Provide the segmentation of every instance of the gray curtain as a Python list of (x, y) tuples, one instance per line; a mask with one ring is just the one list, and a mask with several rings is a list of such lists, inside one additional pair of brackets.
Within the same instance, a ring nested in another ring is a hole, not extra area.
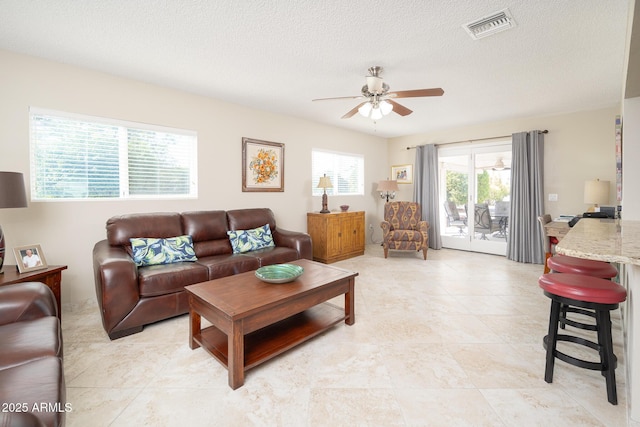
[(544, 135), (538, 131), (514, 133), (512, 139), (511, 200), (509, 222), (509, 237), (507, 245), (507, 258), (518, 262), (542, 264), (544, 261), (542, 237), (537, 219), (544, 212), (543, 171)]
[(416, 147), (415, 169), (414, 176), (414, 201), (420, 203), (422, 212), (422, 218), (429, 222), (429, 247), (433, 249), (442, 249), (442, 244), (439, 226), (440, 222), (439, 217), (438, 173), (438, 163), (437, 150), (434, 144)]

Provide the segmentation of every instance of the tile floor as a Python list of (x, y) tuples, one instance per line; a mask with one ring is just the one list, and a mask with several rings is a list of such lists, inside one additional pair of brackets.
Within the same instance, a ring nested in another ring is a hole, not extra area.
[(549, 301), (536, 285), (542, 266), (516, 263), (497, 256), (449, 250), (430, 251), (426, 262), (417, 253), (393, 252), (385, 261), (380, 246), (369, 245), (364, 256), (334, 264), (360, 273), (356, 281), (356, 323), (352, 326), (341, 324), (297, 348), (247, 372), (245, 385), (234, 391), (227, 386), (227, 371), (202, 349), (191, 350), (188, 345), (188, 315), (147, 326), (143, 332), (111, 342), (103, 331), (95, 302), (63, 312), (67, 398), (74, 411), (67, 414), (67, 426), (469, 426), (626, 426), (627, 422), (624, 354), (618, 312), (614, 317), (614, 342), (619, 360), (617, 375), (619, 403), (616, 407), (607, 403), (604, 378), (597, 372), (580, 369), (557, 361), (553, 385), (544, 382), (544, 352), (541, 342), (547, 328)]

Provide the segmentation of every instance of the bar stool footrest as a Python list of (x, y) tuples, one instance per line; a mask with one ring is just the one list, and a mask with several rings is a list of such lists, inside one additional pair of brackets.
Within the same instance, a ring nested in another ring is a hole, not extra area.
[[(571, 356), (556, 349), (554, 352), (554, 357), (558, 358), (558, 359), (575, 366), (591, 370), (602, 371), (600, 372), (606, 371), (607, 368), (600, 362), (594, 362), (588, 361)], [(599, 355), (601, 348), (597, 343), (580, 337), (561, 334), (557, 334), (557, 341), (561, 341), (570, 342), (588, 347), (597, 351)], [(547, 350), (548, 344), (548, 335), (543, 338), (543, 345), (545, 350)], [(614, 370), (617, 367), (617, 358), (614, 353), (612, 362)]]
[(568, 325), (580, 329), (584, 330), (597, 331), (597, 325), (593, 324), (590, 324), (567, 318), (565, 313), (574, 313), (579, 314), (593, 318), (595, 321), (595, 313), (594, 311), (576, 307), (572, 306), (568, 306), (564, 305), (562, 308), (563, 315), (560, 317), (559, 321), (563, 330), (565, 325)]

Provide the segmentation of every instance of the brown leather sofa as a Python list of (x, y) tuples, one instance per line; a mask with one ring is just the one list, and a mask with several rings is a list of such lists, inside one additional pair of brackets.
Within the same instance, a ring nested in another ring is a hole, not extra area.
[(28, 282), (2, 286), (0, 288), (0, 401), (2, 405), (0, 417), (0, 425), (51, 426), (63, 426), (65, 421), (66, 393), (62, 357), (63, 349), (60, 322), (57, 316), (57, 306), (52, 291), (42, 283)]
[[(276, 227), (275, 217), (270, 209), (258, 208), (223, 211), (201, 211), (178, 213), (153, 213), (131, 214), (110, 218), (107, 222), (107, 239), (96, 243), (93, 252), (93, 260), (96, 291), (104, 328), (111, 340), (142, 331), (144, 325), (183, 314), (188, 312), (188, 299), (184, 286), (257, 269), (262, 266), (290, 262), (301, 258), (312, 259), (311, 237), (305, 233), (289, 231)], [(130, 238), (146, 237), (165, 238), (175, 237), (182, 235), (191, 235), (197, 258), (197, 262), (180, 262), (171, 264), (136, 267), (131, 255)], [(244, 253), (234, 254), (227, 234), (228, 230), (247, 230), (261, 227), (269, 223), (275, 246)]]

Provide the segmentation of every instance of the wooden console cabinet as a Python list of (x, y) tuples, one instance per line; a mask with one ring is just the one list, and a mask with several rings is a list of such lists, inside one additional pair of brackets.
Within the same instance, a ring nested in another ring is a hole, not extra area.
[(363, 210), (358, 212), (334, 212), (325, 214), (317, 213), (307, 213), (307, 231), (310, 235), (312, 239), (313, 251), (313, 260), (325, 263), (330, 263), (365, 254), (364, 253), (365, 245), (365, 218)]

